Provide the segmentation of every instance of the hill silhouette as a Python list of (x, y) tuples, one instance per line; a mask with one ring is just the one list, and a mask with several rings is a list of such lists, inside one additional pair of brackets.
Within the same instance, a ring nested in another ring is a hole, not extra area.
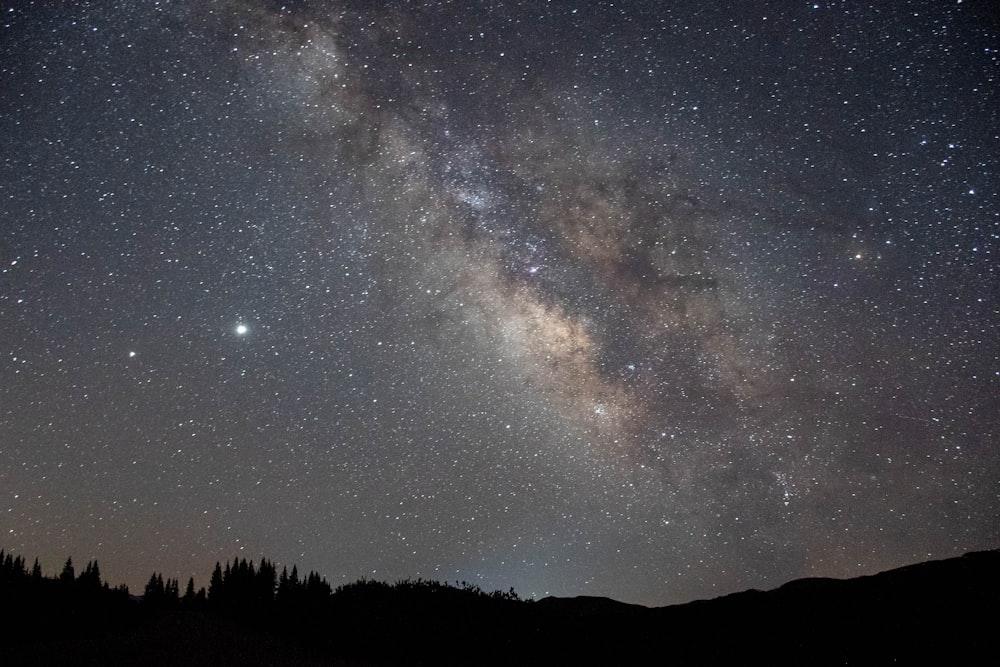
[(215, 566), (208, 589), (195, 590), (193, 578), (182, 591), (178, 581), (153, 573), (141, 597), (102, 582), (96, 560), (77, 575), (69, 559), (58, 577), (44, 577), (37, 566), (0, 551), (0, 651), (4, 664), (89, 665), (592, 665), (675, 665), (752, 663), (773, 665), (912, 664), (993, 664), (992, 639), (1000, 594), (1000, 551), (974, 552), (958, 558), (922, 563), (852, 580), (801, 579), (767, 592), (751, 590), (707, 601), (651, 609), (595, 596), (522, 601), (514, 592), (486, 592), (473, 585), (411, 580), (390, 583), (363, 580), (334, 589), (316, 573), (300, 576), (263, 558), (258, 564), (239, 559)]

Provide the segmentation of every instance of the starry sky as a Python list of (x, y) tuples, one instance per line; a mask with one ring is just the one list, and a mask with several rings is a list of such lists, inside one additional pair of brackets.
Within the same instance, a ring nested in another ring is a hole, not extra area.
[(450, 2), (265, 0), (37, 2), (0, 3), (0, 544), (57, 572), (65, 558), (99, 559), (104, 578), (140, 590), (152, 570), (205, 585), (214, 562), (238, 556), (315, 569), (336, 585), (360, 578), (461, 580), (531, 596), (588, 594), (651, 605), (672, 604), (810, 576), (848, 577), (1000, 545), (1000, 362), (998, 259), (1000, 231), (1000, 25), (994, 4), (984, 1), (821, 2), (587, 1)]

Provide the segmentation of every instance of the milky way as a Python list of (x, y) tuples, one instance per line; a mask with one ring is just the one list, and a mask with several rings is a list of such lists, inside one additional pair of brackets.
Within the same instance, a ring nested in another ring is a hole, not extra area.
[(67, 557), (99, 560), (105, 577), (139, 588), (154, 567), (171, 577), (203, 579), (217, 559), (262, 557), (319, 571), (336, 584), (362, 577), (462, 580), (532, 596), (590, 594), (649, 604), (675, 603), (810, 576), (856, 576), (903, 564), (1000, 546), (997, 239), (1000, 232), (997, 22), (979, 3), (906, 2), (875, 10), (838, 3), (743, 3), (735, 13), (692, 3), (356, 3), (181, 0), (131, 5), (24, 3), (5, 6), (0, 57), (0, 373), (0, 544), (55, 569)]

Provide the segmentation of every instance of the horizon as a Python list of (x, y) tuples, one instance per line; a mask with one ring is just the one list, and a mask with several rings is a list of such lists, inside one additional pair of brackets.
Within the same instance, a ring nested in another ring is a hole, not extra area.
[[(827, 577), (805, 577), (786, 581), (773, 588), (761, 590), (751, 588), (724, 593), (711, 597), (653, 606), (602, 596), (577, 594), (536, 596), (525, 596), (514, 587), (503, 589), (487, 589), (465, 581), (437, 580), (408, 577), (392, 580), (362, 577), (337, 585), (332, 584), (324, 574), (299, 567), (296, 563), (283, 564), (263, 556), (256, 559), (242, 558), (215, 562), (212, 567), (219, 566), (226, 572), (241, 560), (253, 570), (258, 570), (262, 562), (273, 568), (276, 578), (297, 573), (297, 581), (303, 581), (315, 574), (325, 584), (330, 584), (330, 594), (335, 594), (344, 586), (363, 583), (372, 583), (396, 586), (403, 584), (439, 585), (457, 590), (475, 590), (487, 594), (514, 594), (514, 601), (533, 602), (546, 599), (599, 599), (652, 609), (683, 605), (717, 599), (740, 593), (776, 591), (790, 583), (819, 579), (845, 582), (918, 566), (960, 559), (969, 556), (990, 553), (1000, 554), (1000, 548), (978, 551), (968, 551), (958, 556), (914, 562), (868, 574), (860, 574), (849, 578)], [(172, 576), (154, 568), (141, 587), (133, 587), (124, 582), (110, 581), (102, 572), (98, 575), (100, 583), (114, 590), (124, 586), (131, 598), (142, 599), (145, 595), (136, 591), (143, 589), (152, 577), (168, 575), (161, 580), (178, 584), (178, 594), (191, 580), (195, 594), (200, 595), (208, 591), (211, 574), (205, 578), (205, 583), (200, 582), (197, 575), (193, 574), (184, 577)], [(54, 581), (60, 580), (60, 573), (47, 570), (40, 561), (0, 547), (0, 552), (5, 557), (21, 558), (26, 572), (30, 574), (34, 562), (38, 563), (42, 578)], [(83, 573), (93, 565), (100, 566), (97, 560), (83, 561), (79, 564), (69, 556), (57, 570), (62, 571), (68, 563), (72, 565), (76, 578), (85, 577)]]

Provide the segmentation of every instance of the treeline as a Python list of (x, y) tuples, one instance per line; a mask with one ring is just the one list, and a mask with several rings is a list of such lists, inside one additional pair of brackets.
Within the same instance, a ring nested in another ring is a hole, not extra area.
[(59, 585), (59, 590), (67, 594), (94, 594), (99, 593), (114, 594), (125, 599), (130, 594), (126, 585), (120, 585), (112, 589), (107, 582), (102, 581), (98, 560), (89, 561), (78, 576), (71, 557), (67, 559), (59, 575), (53, 578), (44, 577), (37, 557), (29, 570), (25, 558), (0, 550), (0, 592), (8, 595), (32, 587), (47, 587), (46, 582)]
[(36, 557), (30, 568), (23, 557), (0, 550), (0, 627), (5, 635), (0, 651), (9, 644), (51, 641), (58, 639), (87, 638), (93, 641), (133, 626), (135, 603), (125, 586), (110, 587), (102, 578), (97, 560), (88, 561), (78, 573), (71, 558), (67, 559), (61, 571), (53, 577), (45, 576)]
[(366, 578), (334, 588), (315, 570), (301, 577), (295, 564), (290, 571), (285, 565), (279, 574), (273, 561), (263, 558), (257, 564), (244, 558), (235, 558), (224, 563), (216, 562), (207, 587), (196, 588), (194, 577), (189, 578), (182, 595), (178, 579), (164, 578), (162, 574), (153, 572), (144, 589), (142, 601), (146, 605), (222, 611), (258, 611), (274, 607), (285, 611), (298, 608), (313, 609), (328, 603), (368, 600), (377, 600), (381, 603), (400, 598), (411, 597), (457, 600), (471, 597), (495, 600), (520, 601), (515, 590), (486, 592), (477, 586), (466, 582), (451, 584), (434, 580), (406, 579), (392, 584)]
[(145, 586), (142, 597), (142, 604), (158, 607), (174, 607), (203, 610), (210, 609), (222, 611), (249, 610), (259, 611), (274, 606), (288, 607), (305, 604), (313, 605), (324, 601), (332, 596), (334, 592), (328, 582), (315, 571), (310, 571), (305, 577), (300, 577), (297, 566), (293, 566), (291, 572), (284, 566), (279, 576), (274, 561), (263, 558), (256, 564), (244, 558), (235, 558), (230, 562), (216, 563), (208, 587), (196, 588), (194, 577), (189, 578), (181, 595), (179, 579), (164, 578), (161, 573), (154, 572)]
[(63, 592), (93, 592), (102, 591), (152, 607), (228, 610), (260, 609), (275, 606), (284, 608), (304, 606), (311, 607), (338, 600), (346, 601), (375, 600), (382, 602), (395, 598), (412, 597), (455, 600), (472, 598), (507, 601), (521, 601), (514, 589), (488, 592), (469, 582), (443, 583), (437, 580), (405, 579), (392, 584), (366, 578), (334, 588), (315, 570), (301, 577), (295, 564), (290, 571), (284, 566), (279, 574), (273, 561), (263, 557), (257, 564), (242, 557), (216, 563), (207, 587), (196, 588), (194, 576), (189, 578), (182, 595), (178, 578), (166, 578), (159, 572), (152, 573), (139, 598), (131, 596), (128, 587), (122, 583), (113, 588), (102, 579), (98, 560), (89, 561), (77, 576), (72, 558), (68, 558), (58, 576), (45, 577), (36, 557), (30, 569), (25, 559), (0, 549), (0, 592), (7, 593), (33, 585), (59, 584)]
[[(488, 592), (466, 582), (451, 584), (433, 580), (409, 579), (393, 583), (364, 579), (334, 588), (317, 571), (300, 574), (297, 566), (280, 568), (266, 557), (255, 562), (242, 558), (216, 563), (206, 586), (199, 587), (191, 576), (183, 586), (179, 579), (152, 572), (140, 596), (131, 595), (125, 585), (112, 587), (103, 580), (98, 562), (90, 560), (78, 574), (70, 557), (57, 576), (45, 577), (36, 559), (30, 568), (24, 558), (0, 551), (0, 602), (14, 621), (5, 625), (18, 642), (51, 645), (51, 630), (64, 641), (117, 642), (111, 638), (132, 634), (142, 636), (142, 628), (187, 627), (195, 634), (224, 622), (253, 637), (273, 636), (311, 654), (366, 659), (374, 655), (393, 660), (409, 653), (428, 638), (446, 631), (451, 638), (448, 651), (461, 647), (472, 652), (477, 641), (492, 641), (501, 628), (512, 629), (511, 620), (525, 604), (513, 590)], [(36, 621), (46, 618), (47, 631)]]

